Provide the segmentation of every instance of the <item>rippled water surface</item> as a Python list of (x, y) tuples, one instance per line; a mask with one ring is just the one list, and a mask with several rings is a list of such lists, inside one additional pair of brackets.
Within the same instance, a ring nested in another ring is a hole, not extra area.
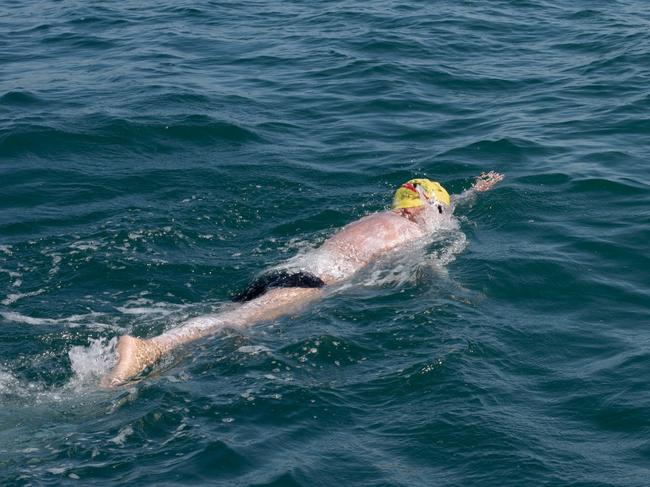
[[(504, 485), (647, 486), (650, 463), (650, 257), (650, 176), (650, 13), (644, 1), (476, 1), (290, 2), (8, 0), (0, 5), (0, 478), (2, 485), (151, 484), (410, 486)], [(219, 310), (258, 272), (317, 246), (343, 224), (388, 206), (392, 189), (413, 176), (433, 177), (457, 194), (485, 169), (506, 173), (503, 184), (456, 212), (461, 228), (419, 250), (381, 260), (301, 313), (241, 331), (228, 331), (178, 351), (158, 364), (145, 380), (110, 392), (97, 387), (97, 378), (111, 366), (116, 337), (126, 333), (150, 338), (190, 318)]]

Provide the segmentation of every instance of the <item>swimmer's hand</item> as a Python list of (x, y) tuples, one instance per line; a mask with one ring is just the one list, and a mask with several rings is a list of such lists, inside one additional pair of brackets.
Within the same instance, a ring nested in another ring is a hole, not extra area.
[(490, 172), (483, 172), (476, 178), (472, 189), (478, 192), (482, 192), (490, 190), (493, 186), (504, 178), (504, 175), (491, 170)]

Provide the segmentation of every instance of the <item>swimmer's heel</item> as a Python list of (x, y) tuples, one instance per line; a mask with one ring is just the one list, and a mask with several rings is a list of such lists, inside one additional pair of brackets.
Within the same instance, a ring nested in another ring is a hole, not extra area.
[(130, 381), (147, 368), (159, 360), (163, 353), (161, 347), (149, 340), (143, 340), (126, 335), (119, 338), (116, 349), (117, 359), (117, 363), (111, 372), (102, 378), (99, 385), (104, 388), (112, 388), (120, 386)]

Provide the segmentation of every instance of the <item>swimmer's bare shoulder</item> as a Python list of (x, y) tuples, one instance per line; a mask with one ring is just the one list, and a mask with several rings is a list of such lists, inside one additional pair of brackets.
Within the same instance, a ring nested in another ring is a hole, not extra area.
[[(401, 246), (410, 241), (420, 239), (424, 234), (423, 229), (418, 225), (390, 211), (369, 215), (346, 226), (323, 243), (319, 251), (327, 255), (337, 263), (337, 267), (346, 269), (346, 274), (343, 278), (348, 277), (380, 255)], [(333, 281), (326, 276), (322, 276), (327, 281)]]
[(331, 237), (323, 244), (323, 248), (341, 248), (341, 246), (353, 246), (358, 249), (369, 246), (384, 249), (393, 247), (394, 245), (407, 239), (422, 236), (423, 232), (420, 226), (390, 211), (385, 211), (369, 215), (347, 225)]

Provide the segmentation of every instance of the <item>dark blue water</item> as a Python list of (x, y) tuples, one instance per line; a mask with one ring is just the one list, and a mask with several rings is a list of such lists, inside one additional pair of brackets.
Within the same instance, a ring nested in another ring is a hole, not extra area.
[[(650, 257), (650, 180), (647, 169), (650, 156), (650, 11), (642, 0), (374, 2), (103, 1), (6, 0), (0, 7), (0, 482), (7, 485), (148, 484), (429, 486), (486, 485), (647, 486), (650, 463)], [(338, 228), (366, 214), (387, 208), (394, 188), (411, 177), (431, 177), (457, 194), (485, 169), (506, 173), (503, 184), (457, 211), (461, 231), (421, 252), (377, 262), (340, 290), (300, 313), (242, 331), (229, 331), (192, 345), (161, 361), (145, 380), (111, 392), (97, 388), (98, 377), (110, 366), (115, 338), (126, 333), (150, 338), (190, 318), (218, 310), (259, 271), (318, 245)]]

